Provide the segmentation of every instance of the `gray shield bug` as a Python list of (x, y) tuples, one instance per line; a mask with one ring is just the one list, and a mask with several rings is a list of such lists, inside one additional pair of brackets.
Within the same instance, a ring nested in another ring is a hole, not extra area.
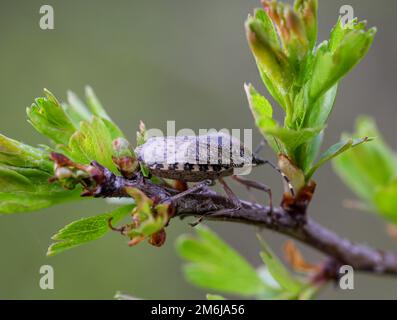
[(268, 164), (280, 173), (288, 185), (292, 196), (294, 191), (288, 178), (274, 165), (268, 161), (260, 158), (248, 148), (242, 144), (240, 140), (223, 133), (211, 133), (213, 134), (194, 136), (178, 136), (156, 137), (149, 138), (145, 143), (135, 149), (135, 153), (139, 162), (145, 165), (154, 176), (170, 179), (180, 180), (186, 182), (199, 182), (189, 189), (174, 196), (169, 200), (174, 201), (206, 186), (214, 184), (216, 180), (222, 184), (226, 193), (234, 205), (234, 208), (226, 209), (212, 213), (218, 213), (233, 212), (238, 210), (242, 207), (240, 201), (226, 183), (223, 178), (229, 176), (238, 182), (244, 185), (248, 188), (255, 188), (266, 192), (269, 197), (269, 205), (272, 210), (272, 200), (270, 188), (265, 185), (258, 182), (243, 179), (240, 175), (254, 167), (259, 165)]

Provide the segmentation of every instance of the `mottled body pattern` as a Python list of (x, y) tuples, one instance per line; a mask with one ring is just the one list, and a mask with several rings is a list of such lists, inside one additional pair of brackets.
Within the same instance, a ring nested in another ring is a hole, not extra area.
[(195, 136), (157, 137), (149, 138), (143, 146), (137, 147), (135, 151), (139, 161), (148, 167), (151, 173), (156, 176), (166, 178), (194, 182), (202, 181), (207, 179), (214, 180), (224, 177), (233, 175), (236, 168), (243, 168), (255, 165), (251, 151), (247, 148), (237, 139), (231, 136), (221, 133)]
[(294, 195), (293, 188), (288, 179), (279, 169), (268, 161), (257, 158), (252, 152), (237, 139), (229, 135), (220, 133), (197, 136), (186, 136), (156, 137), (150, 138), (141, 146), (136, 148), (135, 152), (139, 162), (147, 166), (153, 176), (190, 182), (198, 182), (196, 185), (171, 197), (168, 201), (172, 202), (213, 183), (217, 180), (221, 183), (226, 193), (235, 207), (206, 213), (196, 222), (191, 225), (195, 225), (201, 221), (203, 217), (214, 213), (223, 214), (240, 210), (242, 205), (239, 199), (228, 186), (222, 177), (231, 176), (238, 182), (244, 185), (249, 189), (253, 188), (266, 192), (269, 198), (270, 211), (273, 209), (271, 188), (261, 183), (244, 179), (237, 176), (246, 173), (246, 168), (250, 169), (253, 166), (264, 164), (269, 164), (282, 175), (289, 187), (292, 195)]

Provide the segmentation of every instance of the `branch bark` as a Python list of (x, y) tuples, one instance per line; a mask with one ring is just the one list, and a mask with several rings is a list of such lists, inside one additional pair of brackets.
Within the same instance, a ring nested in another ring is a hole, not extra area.
[[(272, 230), (298, 240), (330, 257), (332, 261), (331, 265), (336, 267), (345, 264), (352, 266), (355, 271), (363, 271), (378, 274), (388, 274), (397, 276), (397, 252), (393, 252), (378, 250), (365, 245), (354, 243), (319, 224), (312, 219), (302, 215), (302, 211), (289, 208), (277, 207), (270, 212), (270, 208), (262, 205), (241, 200), (242, 208), (238, 211), (232, 213), (212, 214), (205, 214), (223, 209), (233, 208), (234, 205), (229, 198), (219, 194), (207, 187), (177, 200), (173, 205), (175, 206), (175, 214), (173, 218), (178, 217), (183, 218), (189, 216), (201, 217), (205, 215), (205, 219), (217, 221), (238, 222)], [(139, 189), (156, 202), (165, 201), (179, 192), (175, 189), (155, 184), (140, 174), (136, 174), (132, 180), (117, 176), (104, 167), (94, 161), (91, 166), (95, 168), (95, 187), (85, 191), (84, 196), (104, 197), (129, 197), (124, 187), (133, 187)], [(331, 274), (337, 274), (335, 269)]]

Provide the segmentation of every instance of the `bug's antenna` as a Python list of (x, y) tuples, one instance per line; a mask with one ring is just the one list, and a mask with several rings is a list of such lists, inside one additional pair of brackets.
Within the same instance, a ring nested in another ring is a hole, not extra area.
[[(266, 145), (269, 145), (268, 141), (267, 141), (264, 137), (256, 148), (253, 153), (253, 156), (256, 158), (260, 158), (259, 155), (259, 154)], [(281, 149), (280, 145), (278, 141), (274, 136), (273, 138), (277, 148), (278, 153), (281, 153)]]
[(293, 197), (295, 196), (295, 192), (290, 180), (278, 167), (271, 162), (267, 160), (265, 160), (259, 157), (255, 156), (253, 160), (254, 163), (258, 165), (266, 164), (270, 166), (275, 170), (282, 176), (284, 180), (287, 184), (290, 192)]
[(264, 139), (262, 139), (258, 146), (256, 148), (253, 153), (255, 157), (257, 155), (258, 155), (267, 144), (266, 140)]

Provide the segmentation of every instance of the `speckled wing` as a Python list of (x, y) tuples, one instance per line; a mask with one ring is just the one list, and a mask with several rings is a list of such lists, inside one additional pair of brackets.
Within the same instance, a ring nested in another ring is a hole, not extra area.
[(252, 154), (250, 150), (242, 145), (242, 143), (237, 139), (228, 135), (220, 133), (196, 136), (156, 137), (151, 138), (142, 146), (135, 150), (139, 160), (150, 166), (156, 164), (211, 164), (238, 167), (245, 165), (250, 165), (252, 160)]
[(234, 166), (242, 163), (246, 163), (252, 159), (251, 153), (247, 150), (244, 155), (243, 148), (239, 140), (231, 137), (225, 134), (214, 134), (195, 136), (187, 136), (167, 137), (166, 142), (166, 164), (186, 164), (213, 165)]

